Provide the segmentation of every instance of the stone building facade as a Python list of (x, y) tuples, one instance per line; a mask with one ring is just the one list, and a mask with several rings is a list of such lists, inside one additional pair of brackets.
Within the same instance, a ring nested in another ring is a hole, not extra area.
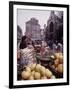
[[(56, 15), (54, 11), (51, 11), (49, 19), (47, 22), (46, 33), (46, 39), (45, 37), (46, 41), (52, 40), (50, 41), (56, 42), (54, 41), (62, 42), (63, 36), (63, 14), (61, 18), (60, 18)], [(60, 13), (60, 12), (59, 11), (59, 13)], [(62, 12), (61, 11), (61, 13), (62, 13)]]
[(30, 38), (32, 38), (30, 39), (34, 41), (37, 40), (41, 40), (41, 31), (40, 26), (37, 19), (33, 18), (30, 19), (30, 20), (26, 22), (26, 30), (25, 35)]
[(19, 49), (19, 45), (21, 41), (22, 36), (23, 36), (22, 30), (18, 24), (17, 29), (17, 49)]

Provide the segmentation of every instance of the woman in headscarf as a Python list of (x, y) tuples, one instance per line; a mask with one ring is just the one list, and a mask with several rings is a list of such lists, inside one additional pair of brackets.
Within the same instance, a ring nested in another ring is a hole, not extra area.
[(31, 39), (25, 36), (23, 36), (20, 44), (20, 64), (24, 66), (31, 64), (36, 62), (35, 54), (34, 47), (33, 47)]

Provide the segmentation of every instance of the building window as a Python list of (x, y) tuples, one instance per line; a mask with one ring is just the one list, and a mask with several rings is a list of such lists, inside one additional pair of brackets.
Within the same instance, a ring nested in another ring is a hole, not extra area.
[(50, 32), (53, 32), (53, 22), (51, 22), (50, 25)]

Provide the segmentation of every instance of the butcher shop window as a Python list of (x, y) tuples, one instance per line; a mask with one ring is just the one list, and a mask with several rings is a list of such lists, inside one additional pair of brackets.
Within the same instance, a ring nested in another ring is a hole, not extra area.
[(50, 32), (53, 32), (53, 22), (51, 22), (50, 25)]

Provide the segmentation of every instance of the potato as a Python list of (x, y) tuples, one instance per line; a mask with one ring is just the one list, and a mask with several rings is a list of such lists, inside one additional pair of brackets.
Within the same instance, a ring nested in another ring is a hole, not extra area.
[(22, 79), (28, 79), (30, 77), (31, 73), (27, 71), (24, 71), (21, 73)]
[(63, 61), (63, 55), (60, 55), (59, 60), (59, 61), (62, 65)]
[(33, 64), (32, 63), (30, 68), (32, 69), (30, 70), (34, 70), (36, 66), (36, 63)]
[(60, 53), (55, 53), (55, 57), (58, 59), (59, 59)]
[(41, 66), (40, 64), (37, 64), (35, 70), (36, 72), (40, 72)]
[(54, 66), (57, 67), (59, 63), (59, 59), (56, 59), (54, 62)]
[(44, 66), (41, 66), (40, 72), (43, 77), (45, 74), (45, 70), (46, 70)]
[(34, 76), (31, 75), (29, 78), (29, 80), (34, 80)]
[(55, 79), (57, 78), (53, 75), (52, 74), (51, 79)]
[(63, 65), (61, 64), (59, 64), (57, 68), (57, 70), (59, 73), (63, 73)]
[(26, 67), (26, 71), (31, 72), (31, 71), (30, 67)]
[(52, 75), (52, 72), (48, 69), (45, 70), (45, 74), (49, 79)]
[(36, 80), (41, 78), (41, 76), (39, 72), (35, 72), (34, 78), (36, 79)]
[(48, 77), (45, 76), (41, 77), (41, 79), (48, 79), (46, 78)]
[(32, 71), (31, 74), (33, 77), (35, 75), (35, 71)]

